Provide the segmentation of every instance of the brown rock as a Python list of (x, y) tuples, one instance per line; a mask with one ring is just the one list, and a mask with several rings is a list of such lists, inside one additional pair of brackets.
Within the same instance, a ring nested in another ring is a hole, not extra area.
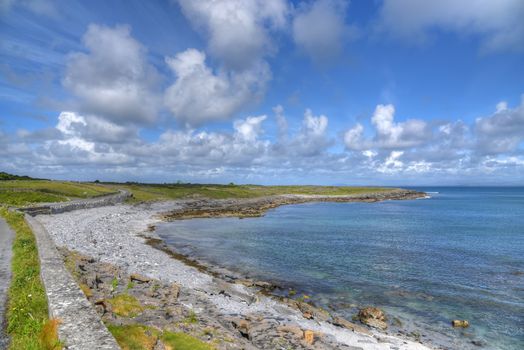
[(335, 317), (333, 320), (333, 324), (337, 326), (346, 328), (352, 330), (353, 332), (362, 333), (368, 335), (372, 335), (372, 333), (367, 329), (363, 327), (353, 323), (343, 318), (339, 317)]
[(385, 321), (386, 320), (384, 312), (378, 308), (374, 307), (367, 307), (360, 310), (358, 314), (358, 317), (361, 322), (373, 328), (386, 329), (387, 325)]
[(130, 280), (133, 281), (135, 281), (141, 283), (147, 283), (151, 281), (151, 278), (149, 278), (145, 276), (138, 274), (131, 274), (130, 276)]
[(453, 320), (452, 322), (452, 326), (458, 328), (465, 328), (469, 327), (469, 322), (466, 320)]
[(297, 326), (289, 325), (282, 325), (284, 326), (279, 326), (277, 327), (277, 331), (283, 333), (289, 333), (293, 334), (296, 338), (301, 338), (303, 337), (303, 333), (302, 329)]
[(303, 317), (307, 319), (313, 319), (313, 315), (310, 311), (306, 311), (303, 313)]
[(249, 339), (249, 334), (250, 324), (248, 320), (237, 318), (233, 318), (235, 319), (231, 319), (231, 321), (233, 325), (240, 333), (243, 337)]
[(304, 333), (304, 339), (307, 344), (312, 345), (314, 344), (315, 340), (315, 334), (313, 331), (309, 330), (305, 330)]
[(176, 300), (177, 299), (178, 299), (180, 292), (180, 286), (174, 283), (173, 282), (170, 289), (172, 297)]

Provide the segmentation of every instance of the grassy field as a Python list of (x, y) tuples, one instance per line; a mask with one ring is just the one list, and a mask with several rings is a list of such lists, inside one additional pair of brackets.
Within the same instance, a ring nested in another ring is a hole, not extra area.
[(166, 184), (162, 185), (148, 184), (106, 184), (113, 189), (126, 189), (133, 193), (134, 201), (145, 201), (199, 197), (218, 199), (233, 198), (252, 198), (283, 194), (333, 195), (349, 195), (365, 193), (390, 191), (390, 188), (370, 187), (328, 186), (271, 186), (249, 185), (228, 185), (206, 184)]
[(51, 350), (60, 349), (62, 345), (58, 342), (57, 333), (57, 321), (48, 319), (48, 310), (47, 299), (40, 276), (40, 267), (35, 237), (23, 218), (22, 214), (9, 212), (5, 207), (0, 206), (0, 216), (4, 217), (15, 233), (15, 239), (13, 245), (12, 278), (8, 294), (7, 317), (7, 332), (11, 339), (9, 350), (27, 349), (34, 350)]
[(25, 206), (36, 203), (65, 201), (77, 198), (87, 198), (110, 193), (115, 191), (114, 189), (104, 186), (92, 183), (67, 182), (61, 181), (37, 180), (8, 180), (6, 181), (0, 181), (0, 204), (15, 206)]
[(349, 195), (365, 193), (390, 191), (391, 188), (369, 187), (331, 186), (281, 186), (201, 184), (149, 184), (127, 183), (88, 183), (42, 180), (8, 180), (0, 182), (0, 204), (15, 206), (25, 206), (38, 203), (65, 201), (77, 198), (88, 198), (115, 192), (120, 189), (125, 189), (133, 193), (134, 202), (189, 198), (211, 198), (215, 199), (238, 198), (251, 198), (283, 194), (334, 195)]

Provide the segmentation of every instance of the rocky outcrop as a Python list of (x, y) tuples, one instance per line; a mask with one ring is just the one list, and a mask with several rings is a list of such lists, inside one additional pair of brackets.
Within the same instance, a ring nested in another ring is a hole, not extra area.
[(190, 200), (184, 201), (181, 207), (161, 215), (162, 220), (171, 220), (195, 218), (222, 217), (257, 217), (261, 216), (268, 210), (282, 205), (295, 204), (310, 202), (374, 202), (388, 200), (397, 200), (414, 199), (424, 197), (425, 193), (411, 190), (393, 189), (390, 191), (350, 195), (281, 195), (247, 199), (232, 199), (216, 200), (210, 199)]
[(358, 314), (358, 317), (361, 322), (371, 327), (380, 329), (384, 330), (387, 329), (386, 318), (384, 313), (381, 309), (374, 307), (367, 307), (360, 310)]

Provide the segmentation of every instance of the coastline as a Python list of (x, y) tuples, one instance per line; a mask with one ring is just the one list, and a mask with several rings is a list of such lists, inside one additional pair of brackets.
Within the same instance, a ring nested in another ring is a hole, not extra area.
[[(191, 305), (200, 305), (197, 299), (206, 298), (205, 306), (199, 313), (199, 318), (207, 313), (230, 324), (233, 316), (249, 324), (249, 329), (257, 329), (264, 325), (274, 332), (274, 337), (282, 335), (277, 331), (289, 326), (296, 333), (297, 329), (313, 332), (316, 336), (315, 348), (340, 348), (357, 345), (363, 349), (388, 349), (392, 346), (402, 349), (429, 349), (430, 344), (423, 345), (412, 339), (392, 335), (341, 319), (309, 304), (284, 297), (275, 296), (272, 292), (277, 287), (265, 281), (252, 281), (219, 268), (208, 266), (177, 253), (160, 240), (152, 229), (158, 222), (191, 217), (260, 216), (266, 211), (279, 205), (331, 200), (347, 202), (356, 201), (374, 202), (379, 200), (420, 198), (423, 192), (398, 190), (377, 195), (328, 197), (324, 196), (282, 196), (242, 200), (189, 200), (136, 205), (132, 206), (126, 205), (82, 210), (70, 213), (37, 217), (47, 228), (58, 246), (77, 251), (98, 261), (113, 264), (131, 273), (138, 273), (162, 281), (177, 282), (181, 287), (181, 293), (191, 300)], [(251, 336), (254, 348), (265, 348), (262, 338), (268, 336), (254, 332)], [(303, 339), (298, 342), (308, 348)], [(276, 320), (272, 324), (266, 320)], [(83, 223), (79, 228), (77, 222)]]

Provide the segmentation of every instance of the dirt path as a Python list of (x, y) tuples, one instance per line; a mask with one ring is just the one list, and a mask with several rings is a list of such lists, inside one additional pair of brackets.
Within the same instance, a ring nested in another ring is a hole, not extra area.
[(8, 341), (7, 335), (5, 333), (5, 316), (7, 296), (7, 292), (9, 287), (11, 276), (12, 243), (14, 238), (14, 234), (7, 224), (4, 219), (0, 218), (0, 349), (6, 348)]

